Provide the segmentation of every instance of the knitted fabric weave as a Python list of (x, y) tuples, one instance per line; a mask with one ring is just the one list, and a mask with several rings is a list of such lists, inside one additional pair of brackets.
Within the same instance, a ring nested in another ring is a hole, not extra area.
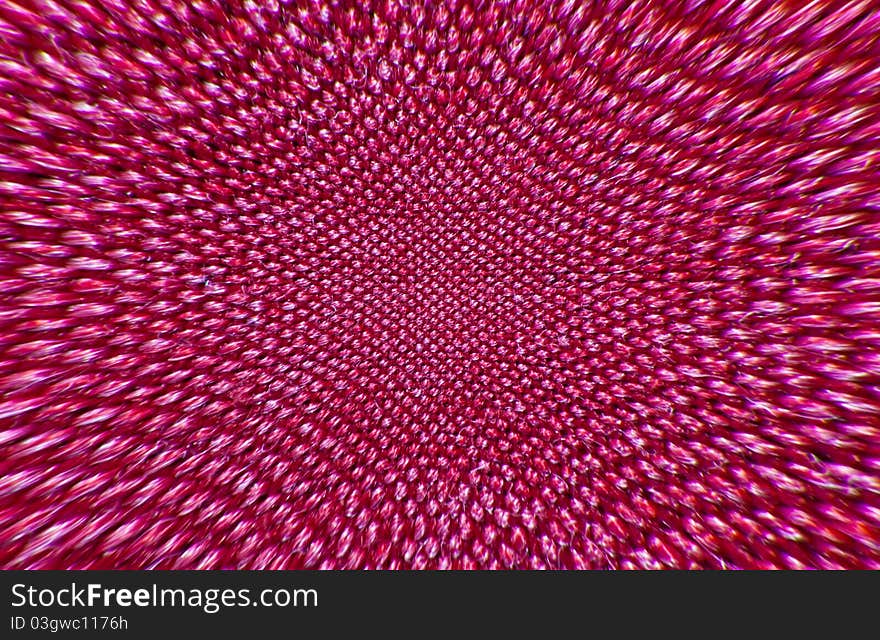
[(880, 2), (842, 2), (444, 1), (0, 0), (0, 566), (8, 568), (370, 568), (880, 567)]

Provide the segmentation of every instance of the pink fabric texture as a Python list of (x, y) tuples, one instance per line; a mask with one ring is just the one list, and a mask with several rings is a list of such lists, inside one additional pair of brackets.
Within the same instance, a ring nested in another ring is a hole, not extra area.
[(0, 566), (7, 568), (880, 568), (880, 2), (547, 2), (385, 2), (157, 0), (0, 0)]

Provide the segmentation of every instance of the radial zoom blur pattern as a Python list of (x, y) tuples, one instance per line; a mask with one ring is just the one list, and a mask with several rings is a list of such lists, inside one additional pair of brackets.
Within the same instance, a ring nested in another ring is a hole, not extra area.
[(830, 2), (397, 2), (151, 0), (0, 0), (0, 566), (7, 568), (376, 568), (880, 567), (880, 2)]

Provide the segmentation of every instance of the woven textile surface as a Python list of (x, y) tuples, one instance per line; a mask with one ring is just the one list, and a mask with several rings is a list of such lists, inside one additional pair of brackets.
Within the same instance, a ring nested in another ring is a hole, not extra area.
[(880, 568), (880, 6), (879, 2), (412, 1), (0, 0), (0, 566), (7, 568)]

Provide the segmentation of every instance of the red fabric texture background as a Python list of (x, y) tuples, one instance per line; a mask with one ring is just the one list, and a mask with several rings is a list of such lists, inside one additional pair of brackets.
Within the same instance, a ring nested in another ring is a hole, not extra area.
[(0, 0), (0, 566), (7, 568), (789, 568), (880, 567), (880, 7), (877, 2), (548, 2), (385, 2), (158, 0)]

